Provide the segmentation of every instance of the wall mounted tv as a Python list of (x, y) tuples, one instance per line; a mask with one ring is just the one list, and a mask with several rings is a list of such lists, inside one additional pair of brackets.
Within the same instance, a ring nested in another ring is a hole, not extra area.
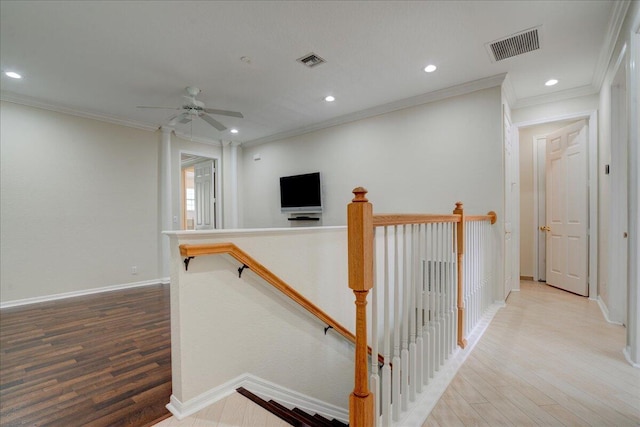
[(280, 179), (281, 212), (302, 212), (309, 213), (322, 212), (321, 181), (319, 172), (282, 177)]

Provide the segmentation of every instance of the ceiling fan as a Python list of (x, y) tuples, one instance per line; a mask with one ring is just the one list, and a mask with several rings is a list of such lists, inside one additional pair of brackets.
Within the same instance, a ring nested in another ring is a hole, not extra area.
[(180, 123), (185, 124), (191, 122), (195, 117), (199, 117), (215, 128), (219, 131), (223, 131), (227, 129), (224, 125), (209, 115), (211, 114), (242, 118), (245, 117), (239, 112), (207, 108), (203, 102), (194, 98), (202, 91), (199, 88), (191, 86), (186, 88), (187, 95), (182, 95), (188, 102), (184, 105), (180, 107), (167, 107), (145, 106), (139, 106), (136, 108), (167, 109), (183, 111), (173, 116), (168, 120), (170, 124)]

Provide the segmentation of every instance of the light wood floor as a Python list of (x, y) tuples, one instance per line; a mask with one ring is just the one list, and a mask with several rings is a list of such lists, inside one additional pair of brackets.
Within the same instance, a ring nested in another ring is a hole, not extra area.
[(640, 370), (632, 367), (625, 361), (622, 351), (625, 344), (625, 328), (605, 322), (596, 302), (539, 283), (521, 282), (521, 292), (513, 292), (508, 299), (506, 308), (501, 309), (422, 427), (489, 426), (509, 425), (516, 426), (540, 425), (547, 426), (640, 426)]
[(237, 393), (231, 395), (215, 403), (191, 416), (187, 417), (182, 420), (178, 420), (174, 417), (169, 418), (155, 425), (157, 427), (196, 427), (200, 426), (215, 427), (290, 427), (290, 425), (253, 402)]

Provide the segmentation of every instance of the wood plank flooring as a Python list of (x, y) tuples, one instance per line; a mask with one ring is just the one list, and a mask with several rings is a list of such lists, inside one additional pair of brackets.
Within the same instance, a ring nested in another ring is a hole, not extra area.
[(565, 426), (640, 426), (640, 370), (632, 368), (625, 360), (622, 351), (625, 344), (625, 328), (605, 322), (596, 302), (536, 282), (521, 282), (521, 292), (513, 292), (507, 302), (507, 307), (500, 310), (483, 336), (453, 380), (423, 426)]
[(169, 400), (171, 392), (169, 285), (158, 285), (111, 292), (0, 310), (0, 426), (143, 426), (169, 415), (165, 407)]

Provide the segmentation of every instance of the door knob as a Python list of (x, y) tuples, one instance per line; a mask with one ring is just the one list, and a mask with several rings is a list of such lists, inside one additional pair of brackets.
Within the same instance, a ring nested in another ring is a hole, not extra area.
[(540, 231), (551, 231), (551, 228), (547, 226), (540, 226), (539, 229), (540, 227)]

